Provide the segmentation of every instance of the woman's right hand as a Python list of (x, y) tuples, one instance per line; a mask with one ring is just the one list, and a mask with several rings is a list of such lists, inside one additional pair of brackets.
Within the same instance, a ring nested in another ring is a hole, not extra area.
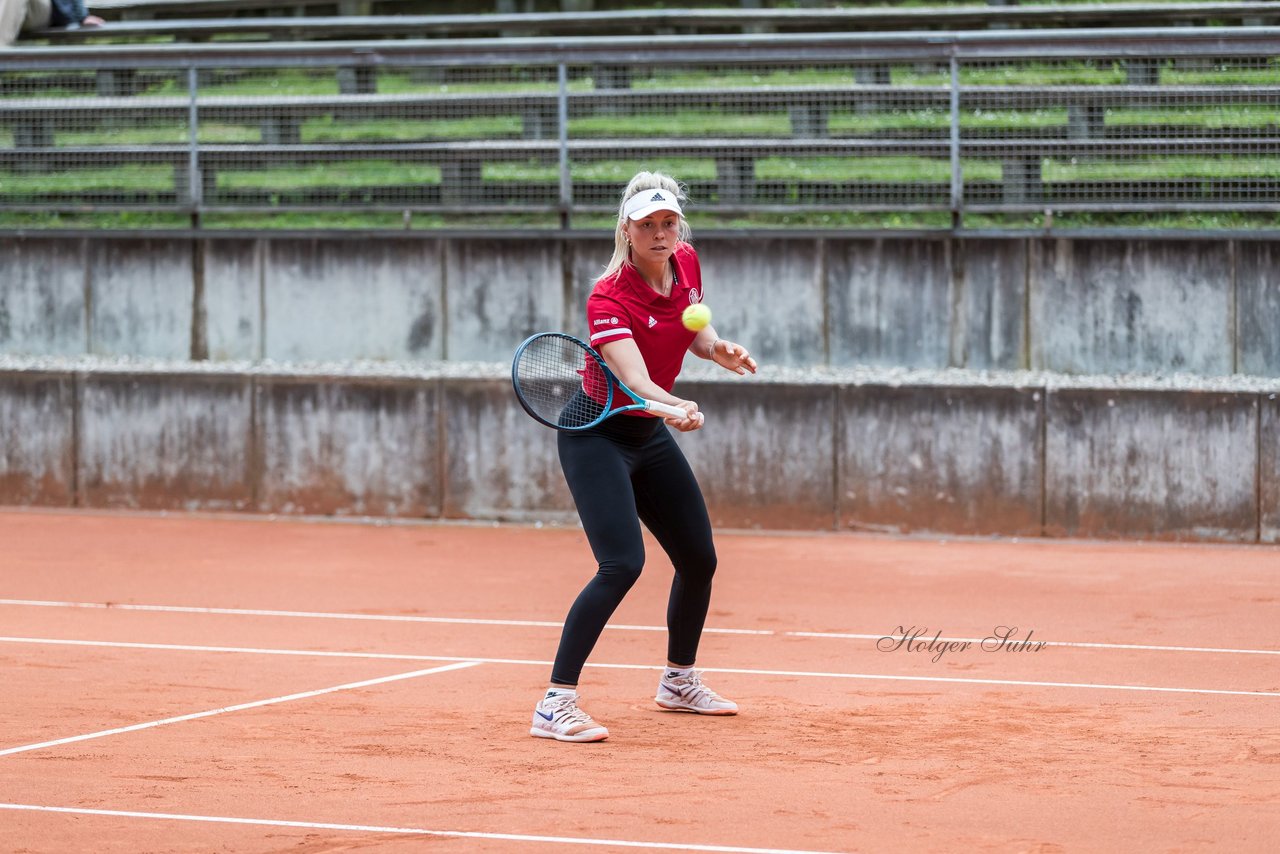
[(689, 432), (702, 428), (704, 421), (704, 416), (699, 410), (696, 402), (685, 400), (674, 405), (684, 409), (688, 413), (686, 418), (681, 419), (668, 416), (664, 416), (664, 422), (669, 426), (681, 432)]

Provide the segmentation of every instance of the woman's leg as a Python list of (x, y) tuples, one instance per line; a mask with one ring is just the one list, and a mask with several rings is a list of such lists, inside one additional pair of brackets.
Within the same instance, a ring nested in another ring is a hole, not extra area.
[(687, 668), (694, 664), (708, 609), (717, 561), (710, 522), (701, 490), (681, 450), (669, 432), (663, 427), (648, 445), (634, 480), (638, 514), (671, 559), (675, 571), (668, 605), (669, 663)]
[(644, 561), (644, 548), (629, 471), (630, 465), (627, 452), (608, 438), (590, 433), (574, 434), (560, 433), (558, 443), (562, 467), (598, 567), (597, 573), (585, 586), (573, 604), (566, 619), (551, 678), (552, 685), (577, 685), (581, 670), (607, 622), (640, 575)]
[(709, 715), (736, 715), (739, 707), (703, 684), (699, 673), (693, 669), (709, 605), (713, 578), (717, 564), (710, 523), (701, 491), (682, 453), (668, 431), (662, 430), (663, 436), (649, 449), (642, 472), (635, 480), (638, 509), (641, 517), (669, 555), (675, 569), (668, 609), (669, 648), (667, 665), (660, 680), (655, 701), (663, 709)]

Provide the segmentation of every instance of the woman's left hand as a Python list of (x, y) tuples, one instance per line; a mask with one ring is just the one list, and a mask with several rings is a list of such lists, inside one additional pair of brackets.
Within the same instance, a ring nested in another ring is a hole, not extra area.
[(757, 370), (757, 364), (744, 347), (724, 339), (718, 339), (713, 344), (711, 350), (711, 358), (717, 364), (740, 375), (744, 375), (749, 372), (754, 374)]

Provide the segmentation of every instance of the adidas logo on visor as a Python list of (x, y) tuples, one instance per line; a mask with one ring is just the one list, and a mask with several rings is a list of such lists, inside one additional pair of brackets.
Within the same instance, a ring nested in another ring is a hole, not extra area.
[(624, 214), (631, 219), (641, 219), (657, 211), (668, 210), (679, 216), (684, 216), (680, 206), (674, 197), (660, 189), (656, 189), (652, 194), (647, 196), (642, 193), (638, 193), (629, 199), (624, 206)]

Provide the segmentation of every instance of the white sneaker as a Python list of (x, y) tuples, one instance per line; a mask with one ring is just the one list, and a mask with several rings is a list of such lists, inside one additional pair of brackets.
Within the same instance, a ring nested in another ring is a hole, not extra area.
[(701, 714), (716, 715), (735, 715), (739, 712), (737, 704), (720, 696), (701, 682), (700, 675), (697, 671), (690, 671), (688, 675), (681, 677), (669, 670), (665, 670), (655, 700), (658, 705), (665, 709), (675, 711), (687, 711)]
[(570, 691), (561, 693), (550, 693), (537, 704), (533, 713), (530, 734), (537, 737), (554, 739), (569, 742), (591, 742), (605, 740), (608, 736), (608, 730), (595, 722), (588, 714), (577, 707), (577, 693)]

